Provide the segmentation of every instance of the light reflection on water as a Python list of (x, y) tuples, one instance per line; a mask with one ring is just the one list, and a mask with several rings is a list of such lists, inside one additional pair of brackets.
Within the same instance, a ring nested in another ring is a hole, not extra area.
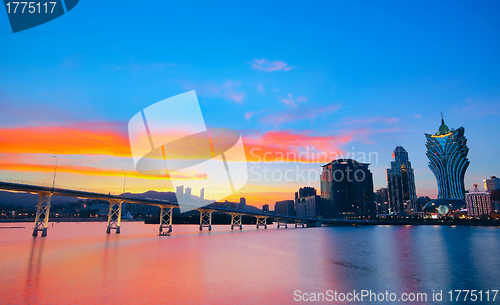
[(122, 223), (122, 234), (105, 234), (105, 223), (57, 223), (49, 227), (48, 238), (31, 238), (31, 224), (22, 224), (23, 229), (0, 229), (0, 275), (2, 286), (0, 290), (0, 304), (42, 304), (49, 303), (72, 304), (116, 303), (121, 304), (162, 303), (185, 304), (267, 304), (293, 303), (293, 292), (298, 289), (304, 292), (324, 292), (329, 289), (345, 292), (364, 289), (380, 292), (426, 292), (431, 295), (432, 290), (469, 289), (499, 289), (497, 282), (500, 275), (500, 229), (485, 227), (407, 226), (388, 226), (279, 229), (257, 230), (252, 226), (244, 226), (243, 231), (231, 231), (228, 226), (213, 226), (213, 232), (200, 232), (195, 225), (174, 226), (173, 235), (166, 237), (156, 237), (158, 226), (139, 223)]

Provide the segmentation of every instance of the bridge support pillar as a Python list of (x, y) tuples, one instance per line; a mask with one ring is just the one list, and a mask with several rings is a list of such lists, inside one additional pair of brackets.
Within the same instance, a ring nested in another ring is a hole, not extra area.
[(43, 237), (47, 236), (47, 230), (49, 218), (51, 202), (52, 193), (40, 193), (38, 202), (35, 220), (35, 226), (32, 235), (34, 237), (38, 236), (38, 231), (42, 232), (41, 236)]
[(287, 226), (287, 219), (278, 219), (277, 222), (277, 228), (280, 228), (280, 224), (282, 227), (283, 225), (286, 230)]
[(242, 230), (242, 216), (244, 216), (240, 213), (231, 213), (231, 230), (232, 228), (232, 231), (235, 226), (239, 226), (239, 229)]
[(109, 204), (110, 204), (109, 208), (108, 219), (108, 224), (106, 232), (108, 234), (110, 234), (111, 230), (115, 230), (116, 234), (120, 234), (121, 215), (122, 209), (122, 205), (123, 201), (121, 200), (109, 200)]
[(199, 230), (202, 231), (203, 227), (207, 227), (210, 232), (212, 228), (211, 226), (212, 218), (212, 210), (199, 210), (200, 214), (200, 225)]
[(263, 217), (256, 216), (257, 221), (256, 228), (259, 229), (259, 226), (264, 226), (264, 229), (267, 229), (267, 218), (269, 217), (265, 216), (261, 216)]
[(173, 207), (168, 207), (160, 206), (160, 219), (159, 236), (169, 236), (172, 231), (172, 213)]
[(300, 225), (303, 227), (301, 228), (305, 228), (305, 222), (301, 220), (296, 220), (295, 223), (295, 228), (296, 228)]

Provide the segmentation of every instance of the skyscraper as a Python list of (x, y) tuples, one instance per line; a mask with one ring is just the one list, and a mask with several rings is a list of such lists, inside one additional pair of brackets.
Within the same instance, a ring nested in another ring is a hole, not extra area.
[(339, 159), (322, 166), (323, 170), (321, 174), (321, 196), (332, 210), (334, 217), (359, 216), (375, 216), (376, 210), (374, 200), (373, 181), (372, 174), (368, 168), (369, 164), (361, 163), (351, 159)]
[(415, 212), (421, 211), (417, 201), (414, 173), (409, 160), (408, 153), (402, 146), (397, 146), (393, 152), (392, 156), (393, 160), (389, 169), (387, 169), (388, 196), (391, 212), (399, 214), (406, 210), (412, 210)]
[(426, 146), (427, 150), (426, 154), (429, 160), (429, 167), (436, 177), (438, 186), (438, 199), (444, 199), (448, 198), (465, 199), (464, 177), (470, 161), (467, 158), (468, 150), (466, 137), (464, 135), (464, 127), (450, 130), (445, 123), (441, 112), (442, 119), (440, 128), (437, 133), (433, 135), (425, 133), (427, 140)]
[(184, 200), (185, 202), (190, 204), (191, 202), (191, 189), (190, 187), (186, 187), (185, 190), (184, 196)]
[(200, 203), (201, 205), (205, 205), (204, 194), (204, 188), (201, 188), (200, 193)]
[(181, 186), (177, 186), (176, 189), (176, 194), (177, 202), (182, 202), (184, 197), (184, 187), (182, 184)]

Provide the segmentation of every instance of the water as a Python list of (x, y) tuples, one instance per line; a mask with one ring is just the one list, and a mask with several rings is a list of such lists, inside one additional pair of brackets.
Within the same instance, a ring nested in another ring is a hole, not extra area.
[(405, 304), (432, 304), (432, 291), (444, 290), (443, 299), (449, 298), (447, 291), (454, 289), (500, 289), (500, 229), (491, 227), (403, 226), (385, 226), (278, 229), (272, 226), (267, 230), (244, 226), (243, 231), (231, 231), (229, 226), (215, 226), (212, 232), (199, 232), (197, 226), (176, 225), (172, 236), (157, 237), (158, 226), (139, 223), (122, 223), (122, 234), (105, 234), (106, 223), (57, 223), (49, 226), (48, 238), (31, 238), (32, 223), (15, 223), (0, 226), (26, 226), (22, 228), (0, 229), (0, 303), (5, 304), (217, 304), (273, 304), (294, 303), (294, 291), (309, 292), (324, 292), (330, 289), (345, 293), (363, 289), (378, 292), (424, 292), (428, 294), (428, 302), (409, 302)]

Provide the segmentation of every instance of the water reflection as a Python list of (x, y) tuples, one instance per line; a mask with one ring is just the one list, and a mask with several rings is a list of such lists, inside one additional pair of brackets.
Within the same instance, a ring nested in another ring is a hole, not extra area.
[(199, 232), (197, 226), (177, 226), (170, 237), (157, 237), (157, 226), (137, 223), (124, 223), (121, 235), (105, 234), (103, 224), (86, 223), (82, 224), (61, 223), (54, 226), (47, 238), (32, 238), (28, 229), (16, 231), (0, 231), (0, 276), (3, 286), (0, 292), (1, 304), (36, 304), (41, 303), (66, 304), (81, 303), (96, 304), (112, 302), (123, 304), (162, 303), (262, 304), (293, 303), (294, 291), (311, 292), (324, 292), (329, 289), (344, 292), (364, 289), (379, 292), (427, 292), (430, 298), (433, 290), (468, 289), (496, 289), (495, 284), (500, 272), (496, 267), (500, 265), (500, 230), (495, 228), (408, 226), (341, 227), (304, 229), (300, 228), (257, 230), (252, 226), (245, 226), (243, 231), (232, 232), (228, 226), (214, 226), (212, 232)]
[(42, 263), (42, 256), (45, 238), (32, 238), (30, 252), (28, 262), (27, 261), (26, 283), (24, 295), (25, 299), (25, 303), (32, 304), (39, 304), (39, 298), (41, 277)]

